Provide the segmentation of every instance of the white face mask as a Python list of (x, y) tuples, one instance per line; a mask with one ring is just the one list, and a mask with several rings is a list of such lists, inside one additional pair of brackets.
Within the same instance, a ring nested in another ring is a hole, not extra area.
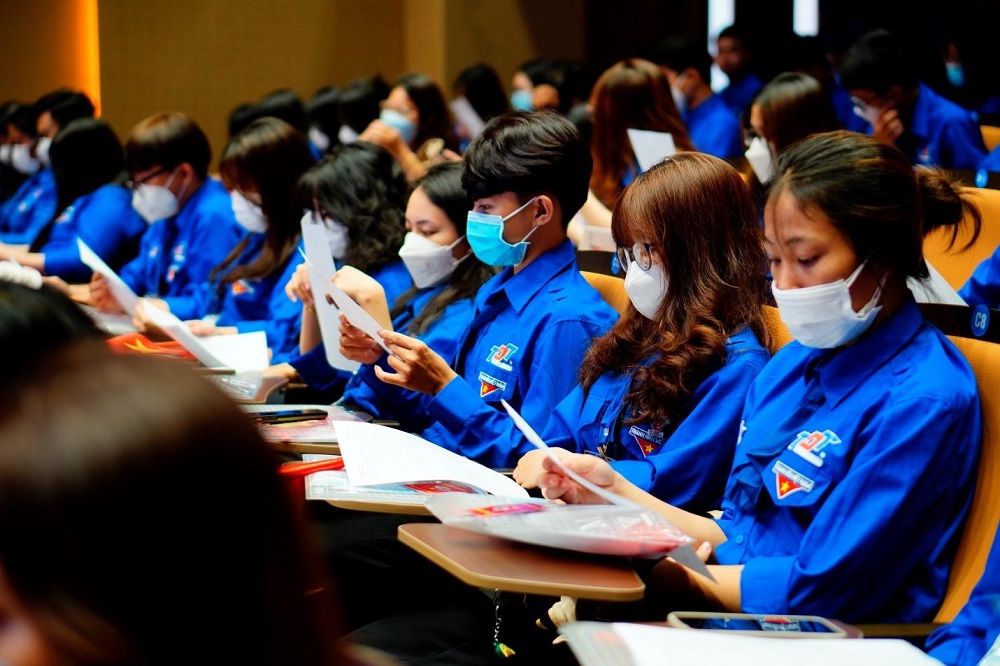
[(242, 227), (248, 231), (256, 233), (262, 233), (266, 231), (268, 227), (267, 219), (261, 207), (250, 201), (238, 190), (233, 190), (230, 194), (232, 202), (231, 204), (235, 219)]
[(48, 137), (42, 137), (36, 142), (35, 153), (36, 157), (43, 166), (46, 167), (50, 166), (49, 151), (52, 143), (52, 139)]
[(648, 270), (644, 270), (634, 261), (629, 264), (625, 278), (624, 287), (633, 305), (640, 314), (651, 320), (656, 320), (658, 312), (666, 295), (669, 285), (669, 278), (661, 265), (653, 263)]
[(782, 319), (795, 339), (806, 347), (828, 349), (845, 345), (858, 337), (868, 329), (882, 308), (878, 303), (885, 277), (880, 282), (870, 300), (856, 313), (852, 306), (850, 290), (868, 260), (860, 264), (848, 278), (812, 287), (784, 290), (780, 289), (772, 281), (772, 291)]
[(0, 144), (0, 163), (10, 165), (11, 162), (12, 144), (4, 143), (6, 144)]
[(881, 108), (872, 106), (863, 103), (856, 99), (851, 98), (854, 104), (853, 109), (854, 114), (861, 118), (873, 126), (874, 126), (881, 113)]
[(349, 228), (340, 221), (329, 218), (323, 219), (329, 249), (332, 257), (338, 260), (342, 259), (346, 256), (348, 247), (350, 243)]
[(357, 132), (347, 125), (342, 125), (338, 132), (338, 138), (341, 144), (345, 145), (356, 142), (358, 140), (359, 136)]
[(330, 140), (327, 134), (315, 126), (314, 126), (309, 129), (308, 134), (309, 141), (321, 152), (326, 152), (330, 145)]
[(168, 187), (174, 177), (173, 173), (164, 185), (142, 184), (136, 185), (132, 197), (132, 207), (150, 224), (159, 220), (169, 218), (176, 214), (180, 208), (178, 198)]
[(762, 183), (766, 182), (772, 175), (772, 157), (771, 152), (766, 142), (760, 137), (755, 137), (746, 151), (745, 156), (758, 180)]
[(11, 150), (11, 166), (20, 173), (30, 176), (38, 172), (41, 166), (40, 162), (31, 155), (30, 146), (26, 144), (14, 144)]
[(456, 268), (467, 256), (457, 260), (453, 258), (452, 251), (463, 239), (464, 235), (448, 246), (441, 245), (425, 237), (413, 232), (407, 232), (403, 244), (398, 253), (407, 268), (416, 287), (421, 289), (438, 285), (445, 281), (452, 275)]

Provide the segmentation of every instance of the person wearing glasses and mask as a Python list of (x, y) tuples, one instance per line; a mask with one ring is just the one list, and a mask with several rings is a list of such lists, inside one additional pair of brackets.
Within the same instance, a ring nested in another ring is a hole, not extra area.
[[(550, 445), (601, 456), (635, 485), (689, 511), (704, 514), (719, 506), (732, 458), (743, 403), (751, 383), (769, 359), (764, 321), (765, 283), (760, 271), (764, 257), (754, 203), (739, 173), (725, 161), (697, 152), (686, 152), (667, 159), (639, 176), (625, 191), (615, 209), (612, 224), (620, 265), (626, 269), (625, 287), (632, 305), (611, 331), (594, 342), (584, 360), (579, 385), (556, 408), (541, 436)], [(514, 472), (514, 479), (532, 488), (545, 453), (536, 450), (523, 456)]]
[(855, 112), (871, 125), (870, 134), (883, 143), (898, 147), (913, 165), (934, 166), (955, 170), (976, 169), (987, 154), (978, 122), (974, 113), (941, 96), (919, 80), (915, 68), (915, 59), (905, 51), (899, 39), (891, 31), (875, 30), (863, 35), (846, 50), (840, 66), (840, 81), (849, 92), (855, 105)]
[(185, 321), (197, 336), (224, 335), (264, 331), (273, 364), (285, 361), (296, 351), (301, 323), (301, 308), (289, 301), (283, 289), (302, 260), (299, 253), (301, 207), (297, 197), (297, 180), (315, 163), (305, 135), (283, 120), (269, 116), (254, 121), (229, 141), (220, 161), (220, 175), (231, 197), (233, 214), (243, 231), (238, 243), (211, 272), (207, 281), (195, 286), (189, 295), (169, 296), (163, 299), (144, 299), (136, 310), (137, 328), (143, 330), (150, 324), (146, 307), (162, 307)]
[[(142, 237), (138, 256), (121, 269), (120, 277), (138, 295), (165, 298), (191, 295), (199, 285), (208, 281), (213, 268), (222, 262), (239, 240), (240, 230), (233, 213), (230, 196), (222, 184), (207, 173), (211, 156), (209, 143), (201, 128), (189, 117), (179, 112), (161, 112), (147, 118), (134, 127), (125, 145), (126, 165), (131, 177), (127, 184), (132, 190), (132, 205), (150, 225)], [(95, 273), (90, 281), (90, 298), (100, 310), (115, 312), (123, 311), (103, 277)]]
[[(642, 616), (660, 620), (666, 610), (721, 610), (735, 612), (821, 615), (853, 623), (929, 622), (943, 599), (955, 550), (971, 503), (982, 436), (981, 411), (975, 376), (961, 352), (924, 317), (907, 288), (906, 277), (928, 278), (921, 252), (925, 226), (954, 226), (974, 211), (940, 170), (914, 169), (900, 151), (859, 133), (840, 131), (811, 136), (783, 152), (777, 163), (764, 206), (764, 238), (774, 280), (772, 290), (781, 315), (794, 339), (777, 353), (750, 386), (739, 428), (731, 434), (737, 444), (719, 519), (689, 513), (639, 489), (600, 458), (553, 449), (567, 466), (602, 487), (658, 511), (698, 543), (708, 542), (714, 550), (709, 566), (714, 582), (664, 558), (650, 571)], [(546, 497), (577, 504), (602, 501), (544, 460), (536, 481)], [(606, 605), (598, 616), (620, 613)]]

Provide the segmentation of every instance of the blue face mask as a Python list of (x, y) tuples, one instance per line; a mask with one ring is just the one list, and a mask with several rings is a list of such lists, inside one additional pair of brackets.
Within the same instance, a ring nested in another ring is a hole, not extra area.
[(513, 109), (517, 110), (530, 111), (534, 110), (532, 91), (523, 89), (519, 89), (512, 92), (510, 101)]
[(397, 111), (392, 109), (383, 109), (380, 113), (380, 120), (397, 130), (405, 143), (410, 144), (416, 136), (417, 126), (405, 116)]
[(964, 87), (965, 83), (964, 71), (962, 66), (960, 63), (948, 62), (945, 64), (947, 77), (950, 83), (955, 87)]
[(467, 215), (467, 239), (476, 257), (485, 264), (493, 266), (512, 266), (522, 263), (529, 244), (527, 240), (539, 227), (534, 227), (522, 240), (514, 244), (509, 243), (503, 239), (504, 222), (521, 212), (537, 198), (534, 197), (523, 205), (506, 216), (470, 211)]

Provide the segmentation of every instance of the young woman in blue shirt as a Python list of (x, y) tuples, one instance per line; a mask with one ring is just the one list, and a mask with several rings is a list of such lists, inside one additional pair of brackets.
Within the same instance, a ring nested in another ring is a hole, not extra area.
[[(906, 277), (928, 277), (921, 250), (924, 226), (953, 226), (969, 211), (955, 185), (935, 170), (914, 170), (900, 151), (859, 133), (833, 132), (813, 136), (785, 151), (779, 158), (764, 209), (764, 232), (777, 306), (795, 340), (776, 354), (751, 386), (738, 432), (735, 457), (722, 505), (722, 517), (714, 520), (680, 510), (635, 487), (598, 457), (555, 451), (571, 467), (594, 482), (659, 511), (699, 543), (708, 542), (714, 549), (713, 582), (663, 559), (649, 575), (649, 607), (658, 615), (667, 607), (770, 613), (816, 614), (852, 622), (918, 622), (931, 620), (944, 594), (951, 561), (971, 499), (981, 438), (981, 415), (975, 377), (961, 352), (923, 317), (906, 286)], [(597, 500), (545, 461), (536, 481), (546, 496), (575, 503)]]
[[(351, 266), (371, 276), (383, 287), (388, 304), (412, 287), (412, 280), (398, 253), (403, 243), (405, 232), (404, 216), (408, 187), (399, 165), (387, 150), (370, 143), (360, 141), (338, 147), (303, 175), (298, 184), (299, 199), (309, 215), (324, 224), (330, 249), (336, 268)], [(296, 378), (322, 394), (323, 400), (332, 401), (340, 397), (350, 373), (329, 366), (318, 325), (306, 265), (301, 265), (288, 284), (286, 294), (295, 307), (303, 311), (298, 351), (284, 363), (271, 366), (269, 373)]]
[[(766, 285), (761, 273), (764, 257), (754, 204), (739, 172), (722, 160), (703, 153), (689, 152), (671, 157), (639, 176), (623, 194), (614, 211), (612, 226), (622, 266), (627, 268), (625, 283), (632, 305), (611, 331), (594, 342), (582, 364), (579, 385), (557, 406), (547, 425), (535, 424), (549, 445), (592, 454), (611, 461), (612, 467), (642, 489), (695, 513), (705, 513), (719, 505), (731, 464), (743, 403), (752, 381), (768, 361), (763, 309)], [(513, 477), (532, 487), (544, 454), (534, 451), (521, 458)]]
[[(473, 301), (481, 285), (498, 272), (498, 268), (487, 266), (474, 255), (465, 236), (469, 200), (461, 184), (462, 166), (461, 162), (448, 162), (431, 166), (428, 173), (416, 182), (405, 212), (407, 233), (399, 255), (413, 279), (414, 286), (399, 297), (391, 311), (393, 329), (421, 339), (444, 358), (453, 358), (462, 335), (472, 322), (474, 312)], [(345, 357), (364, 363), (348, 382), (339, 404), (360, 410), (382, 419), (396, 419), (407, 430), (416, 431), (427, 427), (429, 421), (420, 422), (420, 415), (394, 409), (408, 392), (378, 379), (373, 368), (376, 364), (388, 372), (387, 358), (381, 347), (358, 329), (345, 322), (341, 326), (341, 352)]]

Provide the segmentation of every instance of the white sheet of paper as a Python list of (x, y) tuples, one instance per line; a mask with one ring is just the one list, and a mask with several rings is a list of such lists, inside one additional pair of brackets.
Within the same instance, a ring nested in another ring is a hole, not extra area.
[[(345, 292), (331, 282), (327, 282), (327, 290), (337, 306), (347, 318), (349, 323), (363, 331), (380, 345), (385, 352), (391, 355), (391, 351), (379, 335), (378, 331), (383, 329), (383, 326), (358, 304)], [(314, 271), (315, 267), (310, 265), (310, 271)]]
[(451, 480), (465, 482), (495, 495), (513, 497), (528, 497), (527, 492), (512, 479), (478, 463), (446, 450), (416, 435), (382, 425), (358, 422), (336, 422), (337, 439), (351, 483), (358, 486), (429, 480)]
[(627, 133), (641, 171), (645, 172), (654, 165), (660, 162), (666, 157), (671, 156), (677, 151), (671, 134), (667, 133), (647, 130), (633, 129), (629, 128)]
[[(779, 638), (731, 635), (713, 631), (670, 628), (628, 623), (579, 622), (566, 625), (559, 630), (567, 636), (570, 645), (582, 666), (602, 666), (608, 663), (606, 653), (580, 654), (576, 652), (586, 641), (573, 642), (583, 632), (606, 632), (610, 630), (625, 643), (631, 659), (615, 663), (628, 663), (637, 666), (701, 666), (705, 664), (722, 664), (736, 661), (745, 666), (771, 666), (790, 663), (807, 663), (811, 666), (840, 666), (847, 663), (856, 666), (881, 666), (885, 664), (896, 666), (941, 666), (939, 662), (908, 642), (898, 639)], [(606, 638), (601, 644), (609, 644)]]
[(316, 313), (328, 363), (334, 368), (350, 372), (354, 372), (360, 367), (360, 363), (346, 358), (339, 351), (340, 332), (339, 310), (336, 305), (330, 304), (322, 294), (328, 291), (336, 270), (333, 259), (330, 253), (323, 224), (302, 221), (301, 228), (307, 263), (310, 265), (309, 276), (310, 286), (313, 293)]
[(218, 335), (196, 338), (210, 354), (221, 360), (226, 367), (233, 368), (236, 373), (259, 370), (269, 367), (269, 361), (266, 334), (262, 330), (253, 332), (231, 335)]
[(926, 282), (911, 277), (907, 279), (907, 285), (918, 303), (931, 303), (966, 306), (967, 304), (957, 292), (930, 262), (926, 262), (929, 273), (930, 279)]
[(179, 319), (172, 313), (152, 305), (148, 305), (144, 308), (150, 320), (195, 357), (206, 367), (213, 368), (231, 369), (236, 373), (254, 370), (261, 370), (269, 365), (267, 350), (266, 335), (263, 331), (233, 335), (210, 336), (199, 338)]
[(107, 280), (109, 288), (121, 307), (132, 317), (135, 313), (135, 308), (138, 302), (139, 298), (129, 286), (123, 282), (116, 272), (112, 269), (91, 249), (78, 237), (77, 242), (81, 261), (95, 272), (101, 275)]
[(584, 228), (588, 249), (593, 250), (615, 252), (617, 247), (612, 235), (611, 229), (587, 224)]
[(451, 109), (456, 119), (463, 124), (470, 135), (470, 139), (476, 137), (482, 130), (485, 123), (465, 97), (456, 97), (450, 104)]

